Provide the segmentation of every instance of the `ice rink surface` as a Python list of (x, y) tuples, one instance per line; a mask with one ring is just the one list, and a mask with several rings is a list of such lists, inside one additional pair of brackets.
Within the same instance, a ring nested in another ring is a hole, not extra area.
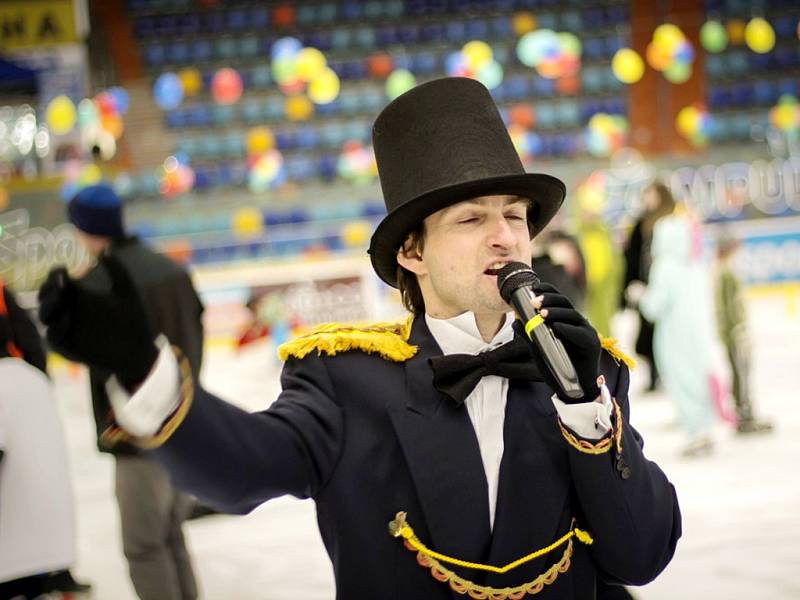
[[(750, 437), (737, 436), (726, 424), (717, 426), (715, 451), (707, 457), (686, 460), (678, 455), (684, 441), (669, 401), (662, 393), (643, 394), (646, 367), (632, 371), (632, 423), (644, 435), (646, 456), (660, 464), (677, 489), (683, 515), (683, 535), (672, 563), (653, 584), (632, 590), (638, 600), (748, 599), (793, 600), (800, 598), (800, 378), (800, 295), (796, 287), (750, 294), (748, 307), (754, 346), (754, 384), (757, 412), (776, 421), (775, 433)], [(201, 597), (207, 600), (317, 600), (334, 598), (332, 570), (317, 532), (313, 502), (282, 498), (263, 505), (247, 516), (215, 515), (188, 522), (185, 529), (201, 587)], [(87, 382), (84, 372), (56, 373), (55, 382), (67, 436), (77, 507), (78, 557), (75, 574), (95, 585), (92, 597), (101, 600), (132, 600), (136, 598), (128, 579), (118, 531), (118, 517), (113, 496), (113, 459), (96, 451)], [(207, 387), (229, 400), (255, 411), (268, 406), (278, 393), (278, 364), (271, 346), (255, 344), (239, 353), (221, 349), (208, 351), (202, 377)], [(614, 324), (622, 349), (631, 349), (633, 313), (623, 313)]]

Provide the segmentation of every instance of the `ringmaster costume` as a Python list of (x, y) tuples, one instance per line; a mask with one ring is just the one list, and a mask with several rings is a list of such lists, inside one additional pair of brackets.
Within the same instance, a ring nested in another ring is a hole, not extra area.
[[(628, 422), (628, 372), (622, 355), (609, 344), (602, 344), (584, 319), (574, 331), (592, 333), (598, 351), (588, 362), (564, 340), (583, 382), (597, 380), (598, 399), (588, 393), (577, 405), (557, 400), (545, 376), (522, 378), (502, 375), (508, 349), (523, 348), (522, 362), (531, 364), (532, 352), (506, 321), (486, 351), (476, 355), (466, 342), (454, 344), (467, 355), (448, 351), (469, 313), (444, 322), (419, 313), (402, 323), (358, 327), (330, 324), (283, 346), (282, 393), (270, 409), (251, 415), (207, 393), (194, 382), (185, 360), (138, 327), (113, 321), (114, 302), (76, 290), (74, 281), (49, 279), (40, 293), (42, 319), (61, 336), (53, 341), (62, 351), (87, 361), (107, 360), (94, 342), (74, 333), (82, 327), (76, 305), (93, 304), (93, 317), (116, 323), (117, 339), (126, 341), (128, 362), (109, 365), (116, 374), (108, 383), (119, 429), (109, 433), (149, 447), (179, 485), (221, 510), (246, 513), (270, 498), (286, 494), (315, 499), (321, 536), (332, 561), (339, 599), (447, 599), (466, 593), (473, 598), (593, 599), (598, 578), (613, 583), (642, 584), (652, 580), (670, 561), (680, 534), (680, 516), (674, 490), (660, 469), (642, 455), (642, 440)], [(564, 184), (551, 176), (525, 173), (487, 89), (470, 79), (447, 78), (421, 85), (393, 101), (375, 121), (373, 140), (388, 213), (372, 237), (370, 255), (377, 274), (388, 284), (396, 285), (398, 252), (408, 232), (438, 210), (491, 193), (527, 198), (527, 227), (533, 237), (557, 211), (564, 198)], [(487, 405), (504, 406), (496, 469), (489, 465), (469, 400), (489, 379), (500, 391)], [(444, 385), (440, 361), (453, 358), (460, 364), (476, 358), (481, 365), (464, 379)], [(120, 265), (108, 261), (116, 279), (116, 296), (128, 304), (129, 321), (135, 321), (136, 298)], [(542, 297), (567, 311), (574, 324), (581, 318), (553, 289), (542, 285)], [(600, 435), (592, 436), (571, 413), (589, 408)]]

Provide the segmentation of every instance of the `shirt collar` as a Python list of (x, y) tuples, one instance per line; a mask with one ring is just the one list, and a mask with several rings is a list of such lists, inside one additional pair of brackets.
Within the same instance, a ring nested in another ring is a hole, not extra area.
[(463, 353), (476, 354), (487, 349), (494, 348), (512, 340), (514, 334), (512, 326), (514, 318), (514, 313), (510, 312), (506, 314), (505, 322), (489, 343), (485, 342), (482, 338), (478, 329), (473, 312), (468, 311), (448, 319), (438, 319), (426, 314), (425, 317), (428, 328), (444, 354)]

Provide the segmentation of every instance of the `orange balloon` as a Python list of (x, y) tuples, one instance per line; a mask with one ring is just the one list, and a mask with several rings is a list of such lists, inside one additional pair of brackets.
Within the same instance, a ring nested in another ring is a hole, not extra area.
[(100, 123), (102, 128), (112, 135), (115, 140), (120, 138), (124, 130), (124, 124), (122, 118), (118, 115), (114, 114), (100, 115)]
[(164, 247), (164, 254), (175, 262), (184, 265), (190, 262), (192, 255), (192, 247), (189, 241), (184, 239), (178, 239), (166, 243)]
[(745, 32), (747, 24), (743, 19), (732, 19), (727, 22), (726, 27), (730, 43), (733, 45), (742, 45), (745, 40)]
[(371, 55), (368, 60), (368, 69), (371, 75), (378, 78), (385, 79), (392, 71), (394, 67), (392, 58), (389, 54), (383, 53)]
[(574, 95), (581, 89), (581, 82), (580, 77), (573, 75), (574, 76), (562, 77), (556, 80), (555, 85), (556, 91), (561, 95)]

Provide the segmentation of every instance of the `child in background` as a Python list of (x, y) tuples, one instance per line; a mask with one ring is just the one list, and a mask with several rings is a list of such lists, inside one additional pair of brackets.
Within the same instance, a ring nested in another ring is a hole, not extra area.
[(719, 336), (725, 347), (731, 370), (732, 384), (732, 394), (734, 399), (737, 418), (737, 432), (741, 434), (770, 432), (773, 427), (771, 423), (754, 418), (750, 388), (751, 346), (746, 324), (746, 314), (741, 282), (732, 267), (732, 258), (741, 244), (738, 239), (724, 235), (719, 238), (717, 245), (717, 266), (715, 276), (715, 301)]

